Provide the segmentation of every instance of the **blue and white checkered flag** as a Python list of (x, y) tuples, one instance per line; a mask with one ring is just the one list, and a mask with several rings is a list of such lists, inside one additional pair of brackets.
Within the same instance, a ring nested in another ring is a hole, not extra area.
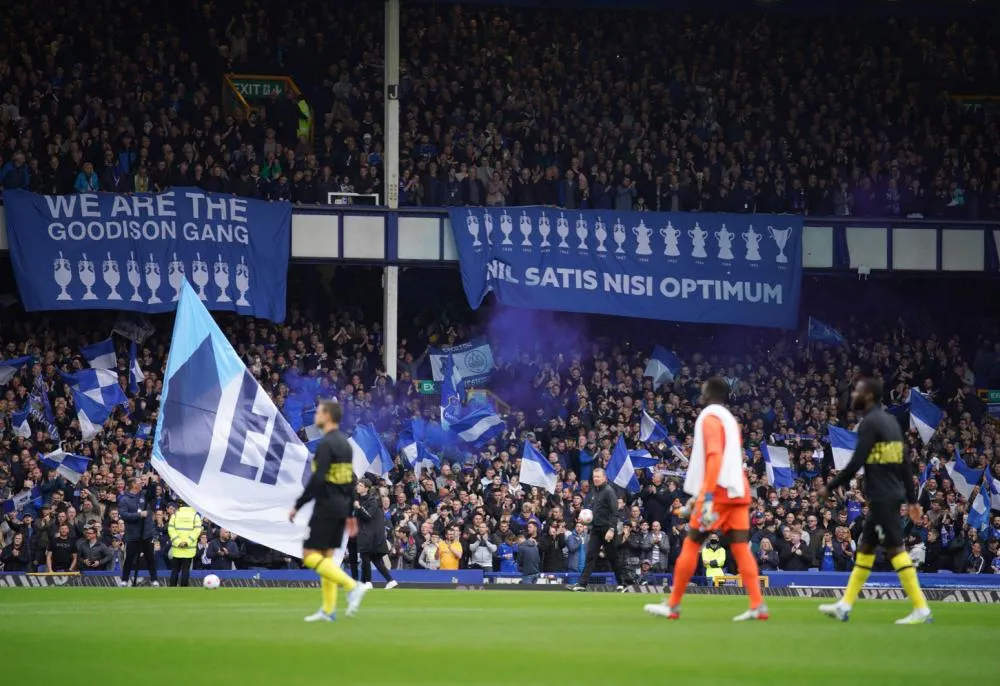
[(108, 339), (86, 346), (80, 348), (81, 353), (92, 369), (107, 369), (112, 370), (117, 369), (117, 360), (113, 338)]

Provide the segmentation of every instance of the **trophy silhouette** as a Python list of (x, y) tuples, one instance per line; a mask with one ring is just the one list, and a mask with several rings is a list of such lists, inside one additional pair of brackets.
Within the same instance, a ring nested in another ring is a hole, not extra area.
[(466, 219), (467, 229), (473, 237), (473, 242), (472, 247), (480, 247), (482, 244), (479, 238), (480, 226), (478, 218), (473, 215), (471, 209), (466, 211), (469, 213)]
[(551, 233), (550, 222), (546, 214), (542, 213), (539, 219), (539, 233), (542, 238), (542, 242), (540, 243), (540, 247), (550, 247), (551, 245), (547, 238)]
[(758, 261), (762, 258), (759, 250), (759, 246), (762, 235), (754, 231), (753, 226), (749, 224), (748, 230), (741, 235), (746, 245), (746, 250), (745, 259), (749, 261)]
[(102, 264), (102, 272), (103, 280), (110, 290), (107, 300), (114, 301), (122, 300), (122, 296), (117, 291), (117, 287), (120, 282), (120, 272), (118, 262), (112, 259), (110, 252), (108, 252), (105, 259)]
[(523, 247), (531, 247), (532, 245), (530, 238), (532, 231), (531, 221), (526, 212), (522, 212), (519, 224), (519, 228), (523, 238), (521, 245)]
[(224, 262), (220, 253), (217, 262), (213, 265), (214, 277), (214, 283), (220, 289), (220, 294), (216, 301), (218, 303), (227, 303), (232, 302), (231, 297), (227, 294), (227, 290), (230, 284), (230, 276), (228, 263)]
[(494, 224), (493, 219), (491, 214), (487, 212), (484, 214), (483, 221), (484, 226), (487, 245), (492, 245), (492, 238), (491, 238), (494, 228)]
[(588, 250), (587, 239), (589, 231), (587, 222), (581, 213), (576, 223), (575, 230), (576, 228), (576, 235), (579, 242), (578, 249), (582, 251)]
[(127, 276), (129, 283), (133, 290), (133, 292), (130, 298), (130, 302), (142, 302), (142, 298), (139, 293), (139, 287), (141, 283), (141, 276), (139, 266), (134, 256), (134, 252), (130, 251), (130, 255), (127, 264)]
[(705, 248), (708, 232), (701, 228), (699, 223), (696, 221), (694, 228), (687, 233), (692, 238), (693, 244), (692, 257), (697, 258), (706, 258), (707, 254)]
[(236, 265), (236, 287), (240, 294), (236, 304), (243, 307), (250, 307), (251, 303), (247, 300), (246, 295), (250, 287), (249, 276), (249, 267), (245, 262), (241, 255), (240, 263)]
[(505, 209), (500, 220), (500, 229), (503, 236), (502, 245), (513, 245), (512, 241), (510, 237), (513, 231), (512, 219)]
[(664, 240), (665, 245), (664, 252), (664, 256), (676, 257), (680, 257), (679, 243), (679, 239), (681, 235), (681, 231), (673, 226), (672, 222), (668, 221), (667, 226), (660, 229), (659, 233)]
[(736, 236), (727, 229), (726, 225), (723, 223), (720, 231), (715, 233), (719, 248), (718, 253), (718, 259), (723, 260), (733, 260), (734, 256), (732, 250), (732, 239)]
[(207, 263), (202, 260), (199, 253), (196, 253), (196, 259), (192, 265), (192, 281), (198, 289), (198, 295), (201, 300), (207, 301), (207, 295), (205, 291), (205, 287), (209, 282), (209, 277)]
[(558, 246), (561, 249), (568, 249), (569, 247), (567, 240), (570, 232), (568, 221), (565, 216), (564, 213), (560, 212), (560, 216), (557, 220), (557, 227), (556, 232), (560, 239), (560, 242)]
[(613, 226), (613, 239), (616, 244), (615, 254), (624, 254), (625, 252), (623, 246), (627, 238), (625, 227), (620, 218), (616, 218), (616, 222)]
[(151, 297), (147, 302), (150, 304), (159, 304), (163, 301), (157, 296), (157, 291), (161, 284), (161, 272), (158, 263), (156, 263), (152, 254), (149, 254), (149, 260), (145, 265), (145, 278), (146, 284), (151, 292)]
[(595, 223), (595, 229), (594, 233), (598, 244), (596, 251), (600, 253), (606, 252), (605, 242), (608, 236), (606, 228), (602, 219), (599, 215)]
[(636, 255), (652, 255), (652, 250), (650, 244), (650, 239), (654, 231), (645, 225), (644, 220), (641, 219), (639, 226), (632, 227), (632, 230), (637, 239)]
[(787, 263), (789, 259), (785, 256), (784, 251), (792, 231), (791, 226), (784, 229), (778, 229), (768, 226), (768, 230), (772, 238), (775, 242), (778, 248), (779, 252), (776, 258), (776, 263)]
[(53, 260), (54, 268), (54, 281), (60, 288), (60, 292), (57, 297), (57, 301), (72, 301), (73, 299), (67, 291), (67, 286), (72, 280), (72, 273), (70, 261), (64, 257), (62, 251), (59, 251), (58, 257)]
[(99, 298), (93, 293), (92, 288), (96, 281), (95, 267), (93, 262), (87, 258), (86, 252), (84, 253), (81, 260), (78, 263), (78, 273), (80, 281), (85, 287), (86, 291), (82, 298), (84, 300), (96, 300)]
[(179, 300), (181, 287), (185, 276), (185, 270), (183, 262), (178, 260), (176, 253), (173, 253), (173, 259), (168, 265), (168, 284), (176, 291), (171, 300), (175, 302)]

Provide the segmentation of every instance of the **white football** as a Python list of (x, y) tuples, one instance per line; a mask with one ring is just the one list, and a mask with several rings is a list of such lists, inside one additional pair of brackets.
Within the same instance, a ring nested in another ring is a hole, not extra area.
[(586, 525), (589, 525), (593, 520), (593, 514), (592, 510), (588, 509), (582, 509), (577, 517), (577, 521)]
[(207, 589), (216, 589), (220, 587), (221, 583), (220, 579), (217, 575), (213, 574), (209, 574), (204, 577), (203, 582), (203, 587)]

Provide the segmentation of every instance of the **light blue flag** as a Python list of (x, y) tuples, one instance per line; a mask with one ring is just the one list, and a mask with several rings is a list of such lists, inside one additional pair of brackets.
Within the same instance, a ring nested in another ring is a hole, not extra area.
[(201, 513), (204, 518), (247, 539), (291, 556), (300, 556), (313, 503), (303, 505), (293, 523), (286, 516), (313, 472), (307, 449), (245, 365), (187, 280), (182, 283), (164, 379), (160, 409), (154, 434), (152, 465), (176, 496)]
[(32, 363), (34, 358), (31, 356), (25, 356), (4, 360), (0, 360), (0, 386), (8, 384), (12, 378), (16, 375), (21, 368)]
[(790, 487), (794, 485), (794, 473), (791, 467), (788, 448), (761, 443), (761, 448), (765, 463), (767, 476), (771, 485), (776, 488)]
[(31, 438), (31, 430), (29, 418), (31, 412), (27, 408), (19, 412), (13, 412), (11, 415), (11, 427), (16, 435), (23, 438)]
[(92, 369), (107, 369), (112, 370), (117, 369), (117, 359), (113, 338), (111, 338), (86, 346), (80, 348), (81, 353)]
[(38, 456), (39, 461), (48, 468), (56, 470), (58, 474), (75, 485), (90, 466), (90, 459), (83, 456), (64, 452), (61, 448), (49, 453)]
[(924, 443), (929, 442), (943, 419), (943, 411), (924, 396), (915, 388), (910, 388), (910, 429), (916, 429)]
[(810, 341), (814, 341), (837, 347), (848, 347), (847, 342), (843, 335), (837, 330), (831, 326), (815, 318), (810, 316), (808, 321), (807, 338)]
[(609, 481), (631, 493), (636, 493), (641, 489), (631, 457), (622, 436), (620, 434), (606, 468), (607, 477)]
[(6, 514), (16, 514), (28, 507), (36, 509), (41, 508), (43, 504), (43, 497), (38, 486), (36, 486), (29, 490), (24, 490), (10, 498), (2, 503), (2, 511)]
[(654, 390), (663, 384), (672, 382), (678, 373), (682, 365), (680, 361), (673, 352), (658, 345), (656, 345), (648, 361), (643, 376), (652, 378)]
[(958, 446), (955, 446), (954, 453), (954, 460), (946, 465), (946, 470), (953, 483), (955, 489), (966, 499), (970, 498), (973, 490), (982, 481), (984, 470), (972, 468), (964, 461), (959, 450)]
[(640, 441), (647, 443), (656, 443), (665, 441), (668, 436), (666, 429), (643, 409), (640, 424)]
[(462, 414), (462, 399), (464, 392), (464, 382), (455, 365), (453, 355), (447, 355), (443, 358), (442, 365), (443, 378), (441, 384), (441, 425), (446, 430), (451, 429), (451, 424), (460, 418)]
[(145, 379), (143, 371), (137, 357), (137, 345), (134, 341), (130, 343), (129, 356), (130, 356), (129, 369), (129, 390), (134, 394), (138, 393), (140, 386), (144, 384)]

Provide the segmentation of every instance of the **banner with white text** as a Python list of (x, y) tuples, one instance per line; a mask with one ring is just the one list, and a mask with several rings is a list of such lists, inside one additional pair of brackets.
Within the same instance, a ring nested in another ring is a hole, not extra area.
[(490, 290), (502, 304), (524, 308), (606, 314), (665, 320), (791, 328), (796, 327), (802, 268), (803, 218), (789, 215), (752, 215), (561, 210), (556, 208), (474, 208), (451, 208), (449, 215), (458, 251), (464, 288), (471, 307), (477, 308)]
[(10, 255), (25, 310), (112, 309), (151, 313), (171, 311), (176, 307), (184, 277), (189, 279), (208, 309), (231, 311), (280, 322), (284, 319), (291, 224), (291, 205), (203, 192), (196, 188), (176, 188), (160, 194), (131, 194), (86, 193), (62, 196), (44, 196), (13, 190), (4, 193)]

